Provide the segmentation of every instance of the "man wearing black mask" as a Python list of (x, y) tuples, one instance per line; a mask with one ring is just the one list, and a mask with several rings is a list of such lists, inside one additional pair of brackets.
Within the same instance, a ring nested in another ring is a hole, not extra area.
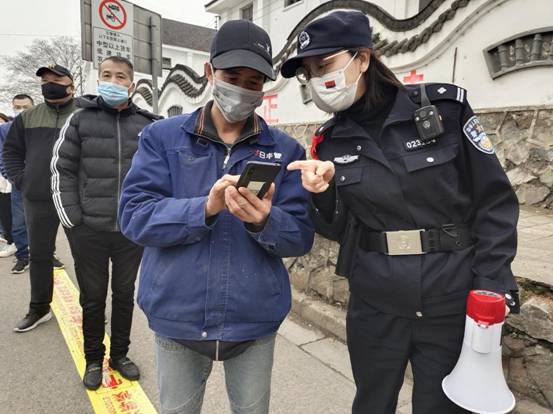
[(30, 260), (31, 299), (28, 313), (13, 329), (17, 332), (26, 332), (51, 319), (50, 304), (53, 292), (53, 265), (52, 261), (59, 222), (50, 189), (50, 163), (53, 146), (65, 121), (76, 108), (74, 97), (75, 89), (72, 76), (69, 70), (59, 65), (51, 65), (37, 69), (36, 75), (41, 78), (41, 87), (45, 102), (30, 109), (16, 117), (8, 133), (3, 151), (4, 166), (9, 179), (22, 194), (29, 240)]

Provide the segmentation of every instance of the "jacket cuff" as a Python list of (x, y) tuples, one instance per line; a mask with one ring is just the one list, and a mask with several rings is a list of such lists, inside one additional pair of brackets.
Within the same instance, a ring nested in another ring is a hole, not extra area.
[[(202, 229), (211, 230), (214, 226), (217, 220), (217, 216), (211, 217), (206, 219), (205, 211), (205, 207), (207, 202), (208, 196), (204, 196), (202, 197), (198, 197), (186, 200), (186, 204), (187, 202), (189, 207), (188, 216), (187, 214), (188, 219), (186, 222), (187, 227), (191, 229)], [(184, 207), (183, 209), (180, 211), (184, 211)]]
[(507, 290), (503, 284), (493, 279), (488, 278), (484, 277), (476, 277), (474, 280), (474, 289), (478, 289), (491, 291), (499, 294), (504, 296), (506, 305), (509, 307), (511, 313), (516, 314), (520, 313), (520, 301), (519, 294), (517, 290)]
[(487, 290), (502, 294), (503, 296), (506, 292), (506, 288), (505, 290), (504, 284), (494, 279), (489, 278), (485, 277), (475, 277), (473, 283), (473, 288), (481, 290)]
[(251, 227), (245, 226), (247, 231), (254, 240), (255, 240), (268, 251), (274, 251), (277, 244), (282, 222), (282, 217), (283, 211), (272, 205), (270, 213), (262, 230), (258, 232), (251, 231)]
[(520, 299), (518, 291), (512, 290), (506, 293), (505, 292), (505, 297), (506, 303), (510, 310), (510, 313), (517, 314), (521, 313), (520, 312)]

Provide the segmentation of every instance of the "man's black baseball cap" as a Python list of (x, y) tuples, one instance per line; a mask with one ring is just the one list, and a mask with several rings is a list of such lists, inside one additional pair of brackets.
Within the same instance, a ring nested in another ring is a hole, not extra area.
[(368, 17), (360, 11), (337, 11), (313, 21), (307, 25), (303, 31), (299, 33), (297, 41), (297, 55), (285, 61), (281, 68), (281, 73), (283, 77), (288, 78), (295, 76), (296, 71), (301, 64), (303, 58), (313, 56), (329, 54), (345, 49), (362, 48), (372, 48), (372, 30), (370, 26)]
[(73, 82), (73, 77), (70, 71), (66, 68), (60, 65), (54, 64), (53, 65), (45, 66), (39, 68), (36, 73), (36, 76), (41, 76), (46, 72), (51, 72), (59, 76), (68, 76)]
[(270, 39), (268, 35), (262, 28), (247, 20), (232, 20), (224, 23), (216, 34), (212, 42), (210, 56), (210, 61), (215, 69), (227, 69), (237, 67), (245, 67), (257, 70), (272, 80), (276, 80), (276, 76), (272, 62), (272, 48)]

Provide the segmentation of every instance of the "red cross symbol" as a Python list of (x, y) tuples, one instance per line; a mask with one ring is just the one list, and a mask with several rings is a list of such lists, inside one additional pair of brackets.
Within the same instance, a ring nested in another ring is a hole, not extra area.
[(408, 76), (403, 77), (403, 82), (407, 84), (410, 84), (419, 82), (423, 81), (424, 77), (424, 74), (417, 74), (415, 69), (410, 72), (410, 75)]

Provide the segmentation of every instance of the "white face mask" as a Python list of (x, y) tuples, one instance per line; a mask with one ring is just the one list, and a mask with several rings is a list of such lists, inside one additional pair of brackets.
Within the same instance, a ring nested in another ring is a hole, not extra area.
[(356, 95), (358, 82), (362, 74), (361, 72), (357, 79), (351, 85), (347, 85), (345, 71), (357, 55), (357, 51), (344, 68), (331, 72), (320, 77), (314, 77), (309, 80), (310, 87), (313, 101), (318, 108), (328, 113), (333, 113), (342, 111), (348, 108), (353, 104)]
[(249, 117), (263, 102), (264, 91), (254, 91), (237, 86), (217, 79), (213, 75), (213, 94), (214, 100), (226, 120), (231, 123), (239, 122)]

